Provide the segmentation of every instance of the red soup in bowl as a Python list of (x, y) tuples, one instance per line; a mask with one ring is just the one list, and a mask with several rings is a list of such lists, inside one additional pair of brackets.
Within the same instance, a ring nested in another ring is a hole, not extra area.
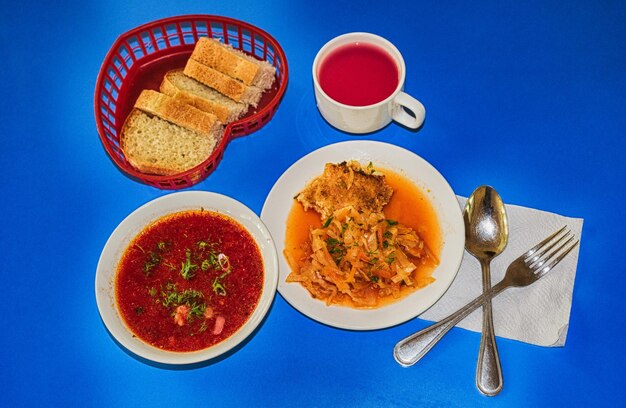
[(256, 308), (263, 290), (264, 274), (263, 261), (260, 250), (249, 232), (234, 219), (219, 213), (201, 209), (178, 212), (161, 217), (143, 229), (129, 244), (124, 252), (118, 265), (115, 282), (115, 296), (122, 319), (134, 336), (159, 349), (178, 352), (188, 352), (206, 349), (227, 339), (245, 324)]

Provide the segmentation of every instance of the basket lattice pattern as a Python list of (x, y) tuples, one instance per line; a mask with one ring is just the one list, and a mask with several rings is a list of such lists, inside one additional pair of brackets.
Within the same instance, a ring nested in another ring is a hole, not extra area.
[[(268, 33), (247, 23), (224, 17), (204, 15), (194, 15), (169, 18), (144, 25), (128, 32), (118, 38), (104, 60), (97, 80), (95, 99), (95, 114), (99, 135), (105, 149), (111, 158), (122, 171), (132, 178), (161, 189), (179, 189), (189, 187), (204, 179), (215, 169), (222, 157), (225, 146), (232, 138), (247, 135), (261, 128), (272, 118), (285, 91), (288, 74), (287, 62), (282, 48)], [(135, 170), (127, 161), (120, 146), (120, 134), (125, 117), (120, 107), (127, 93), (128, 82), (135, 75), (139, 75), (142, 68), (151, 62), (177, 54), (190, 54), (196, 42), (203, 36), (216, 38), (259, 59), (265, 60), (277, 68), (277, 89), (275, 94), (267, 104), (243, 119), (228, 125), (224, 136), (211, 156), (205, 162), (193, 169), (174, 176), (160, 176), (143, 174)]]

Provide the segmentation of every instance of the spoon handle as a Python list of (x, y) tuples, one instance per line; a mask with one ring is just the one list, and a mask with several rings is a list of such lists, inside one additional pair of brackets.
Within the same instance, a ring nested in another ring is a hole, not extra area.
[(421, 359), (449, 330), (477, 308), (510, 286), (510, 282), (505, 279), (478, 297), (448, 317), (398, 342), (393, 351), (394, 357), (399, 364), (405, 367), (411, 366)]
[[(480, 392), (487, 396), (495, 396), (502, 390), (503, 384), (503, 379), (501, 365), (495, 337), (493, 322), (491, 300), (487, 300), (483, 305), (483, 311), (482, 334), (479, 351), (476, 375), (476, 385)], [(483, 281), (483, 291), (485, 292), (491, 289), (490, 265), (488, 260), (481, 261), (481, 265)]]

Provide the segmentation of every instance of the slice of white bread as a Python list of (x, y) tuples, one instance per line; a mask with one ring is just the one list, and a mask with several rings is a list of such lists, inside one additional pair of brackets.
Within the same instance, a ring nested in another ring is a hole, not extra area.
[(198, 132), (210, 136), (221, 132), (222, 126), (218, 119), (215, 115), (203, 111), (172, 97), (153, 90), (143, 90), (135, 103), (134, 107), (150, 114), (161, 118), (184, 128)]
[(207, 86), (184, 74), (182, 70), (173, 70), (166, 73), (160, 87), (160, 91), (165, 94), (195, 107), (203, 111), (214, 114), (223, 124), (227, 124), (240, 118), (247, 111), (248, 106), (244, 104), (236, 102)]
[(200, 164), (208, 158), (214, 150), (218, 140), (216, 137), (187, 129), (135, 108), (131, 111), (124, 124), (121, 136), (121, 147), (128, 162), (139, 171), (143, 173), (161, 175), (174, 175), (190, 169)]
[(216, 90), (237, 102), (248, 104), (257, 107), (262, 95), (262, 90), (254, 86), (249, 86), (238, 80), (199, 62), (190, 57), (184, 69), (184, 74)]
[(212, 39), (207, 37), (201, 37), (196, 44), (193, 52), (191, 58), (201, 63), (239, 80), (245, 84), (255, 86), (264, 90), (270, 88), (274, 82), (276, 69), (269, 62), (259, 60), (216, 39)]

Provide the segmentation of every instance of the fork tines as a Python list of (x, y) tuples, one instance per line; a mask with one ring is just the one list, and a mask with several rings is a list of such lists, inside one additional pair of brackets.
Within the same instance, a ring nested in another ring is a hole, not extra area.
[(523, 261), (538, 275), (543, 275), (551, 269), (557, 264), (572, 250), (580, 243), (577, 239), (574, 243), (575, 235), (565, 226), (548, 237), (526, 253)]

